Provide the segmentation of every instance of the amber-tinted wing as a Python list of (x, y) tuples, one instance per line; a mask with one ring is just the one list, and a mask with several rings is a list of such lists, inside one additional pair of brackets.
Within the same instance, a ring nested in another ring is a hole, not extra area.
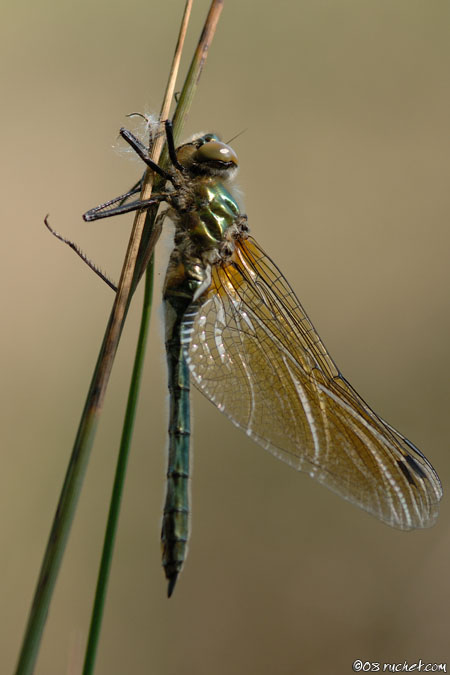
[(231, 262), (213, 267), (211, 287), (187, 310), (182, 329), (182, 340), (194, 383), (216, 406), (258, 443), (295, 468), (305, 472), (341, 496), (371, 513), (389, 525), (403, 530), (433, 525), (442, 491), (440, 481), (432, 466), (416, 447), (372, 411), (340, 373), (291, 288), (277, 267), (252, 238), (238, 241)]

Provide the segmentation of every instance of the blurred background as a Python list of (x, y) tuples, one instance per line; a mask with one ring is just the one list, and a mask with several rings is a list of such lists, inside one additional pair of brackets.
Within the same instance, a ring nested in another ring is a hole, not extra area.
[[(450, 4), (445, 0), (312, 0), (254, 3), (228, 0), (184, 134), (217, 130), (226, 139), (246, 130), (233, 144), (242, 165), (238, 180), (253, 234), (283, 269), (344, 374), (374, 409), (414, 441), (434, 464), (447, 488), (449, 475), (449, 341), (450, 95), (448, 85)], [(159, 244), (156, 304), (96, 672), (100, 674), (216, 675), (350, 673), (353, 660), (384, 662), (448, 662), (450, 525), (448, 500), (444, 497), (440, 519), (431, 530), (406, 533), (392, 530), (263, 452), (195, 391), (194, 397), (194, 468), (192, 484), (192, 536), (188, 559), (172, 599), (167, 601), (159, 541), (166, 457), (167, 391), (159, 299), (168, 244)], [(4, 7), (0, 44), (3, 79), (1, 139), (3, 328), (1, 332), (1, 531), (0, 584), (3, 625), (0, 637), (0, 672), (9, 674), (14, 668), (50, 527), (85, 397), (113, 299), (113, 293), (43, 227), (46, 212), (55, 228), (74, 240), (117, 280), (133, 216), (86, 224), (80, 214), (128, 189), (141, 174), (142, 164), (111, 149), (129, 112), (159, 110), (184, 2), (27, 0)], [(36, 672), (40, 675), (76, 674), (81, 669), (140, 311), (138, 292), (123, 335), (74, 525), (53, 599)], [(185, 54), (184, 74), (210, 3), (197, 0)]]

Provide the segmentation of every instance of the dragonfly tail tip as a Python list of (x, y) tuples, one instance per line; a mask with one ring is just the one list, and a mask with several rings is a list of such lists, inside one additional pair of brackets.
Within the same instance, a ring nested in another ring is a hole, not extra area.
[(178, 575), (178, 573), (176, 573), (169, 579), (168, 583), (167, 596), (169, 598), (171, 597), (175, 587)]

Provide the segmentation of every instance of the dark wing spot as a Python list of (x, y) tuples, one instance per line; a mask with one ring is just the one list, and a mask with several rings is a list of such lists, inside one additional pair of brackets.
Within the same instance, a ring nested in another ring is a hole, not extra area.
[[(410, 484), (415, 486), (415, 481), (408, 468), (404, 463), (402, 460), (397, 460), (398, 465), (400, 469)], [(405, 458), (408, 459), (408, 457)]]
[(415, 471), (415, 473), (425, 480), (426, 479), (426, 475), (425, 473), (418, 463), (414, 460), (412, 456), (408, 455), (405, 458), (410, 467)]

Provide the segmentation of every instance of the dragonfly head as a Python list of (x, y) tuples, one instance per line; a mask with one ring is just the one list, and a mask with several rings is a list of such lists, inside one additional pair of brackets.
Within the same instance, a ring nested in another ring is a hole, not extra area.
[(228, 145), (222, 142), (218, 136), (214, 134), (206, 134), (195, 138), (177, 149), (177, 156), (180, 163), (194, 176), (216, 177), (225, 180), (233, 178), (238, 169), (238, 161), (237, 156), (233, 149)]

